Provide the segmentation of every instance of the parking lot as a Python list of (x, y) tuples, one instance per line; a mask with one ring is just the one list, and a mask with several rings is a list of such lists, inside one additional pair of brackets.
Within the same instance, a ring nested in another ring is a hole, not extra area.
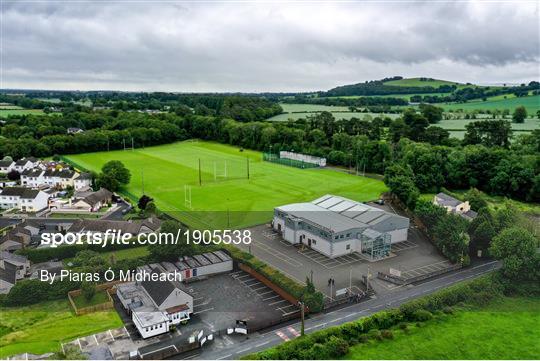
[[(370, 285), (375, 292), (384, 294), (390, 292), (399, 286), (376, 278), (377, 272), (388, 272), (389, 267), (413, 274), (420, 272), (434, 271), (445, 264), (446, 260), (430, 242), (413, 225), (409, 230), (407, 240), (392, 245), (391, 256), (380, 261), (370, 262), (357, 253), (353, 253), (331, 259), (310, 248), (294, 246), (286, 241), (267, 224), (249, 228), (252, 232), (252, 242), (251, 247), (242, 245), (241, 248), (253, 254), (262, 260), (298, 282), (303, 284), (307, 278), (312, 279), (317, 289), (321, 291), (330, 300), (334, 299), (337, 292), (341, 292), (345, 289), (363, 289), (362, 280), (369, 275)], [(396, 211), (388, 205), (382, 205), (369, 204), (391, 212)], [(333, 283), (328, 281), (334, 279)]]

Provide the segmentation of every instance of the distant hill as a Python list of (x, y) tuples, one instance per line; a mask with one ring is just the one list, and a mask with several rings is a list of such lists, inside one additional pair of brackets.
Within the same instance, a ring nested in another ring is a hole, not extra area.
[(383, 83), (384, 85), (406, 87), (424, 87), (428, 86), (436, 88), (445, 85), (454, 85), (459, 88), (461, 87), (474, 86), (471, 84), (465, 84), (443, 80), (423, 77), (418, 77), (416, 78), (404, 78), (396, 80), (390, 80)]
[(405, 79), (402, 77), (397, 76), (395, 77), (349, 85), (340, 86), (318, 94), (321, 96), (360, 96), (402, 94), (415, 94), (438, 93), (450, 93), (459, 88), (467, 87), (467, 85), (441, 80), (437, 80), (429, 78), (415, 78)]

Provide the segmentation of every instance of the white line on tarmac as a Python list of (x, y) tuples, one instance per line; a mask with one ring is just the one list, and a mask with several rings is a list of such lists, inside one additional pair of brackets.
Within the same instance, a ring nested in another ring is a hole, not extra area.
[(262, 300), (265, 301), (273, 299), (280, 297), (279, 295), (276, 295), (271, 297), (265, 298)]
[(219, 358), (216, 359), (220, 360), (225, 359), (232, 356), (232, 354), (228, 354)]
[(270, 341), (270, 340), (263, 342), (259, 344), (255, 345), (255, 347), (261, 347), (271, 342)]

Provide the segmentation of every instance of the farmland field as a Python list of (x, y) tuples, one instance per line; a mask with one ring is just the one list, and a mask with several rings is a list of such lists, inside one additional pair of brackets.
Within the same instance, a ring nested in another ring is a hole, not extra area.
[(17, 109), (9, 108), (11, 109), (0, 108), (0, 118), (3, 117), (7, 117), (11, 115), (16, 115), (35, 114), (43, 114), (43, 111), (39, 109)]
[(422, 81), (421, 78), (406, 78), (399, 80), (395, 80), (384, 82), (384, 85), (394, 86), (421, 87), (428, 87), (426, 86), (438, 87), (442, 85), (457, 85), (459, 88), (464, 87), (468, 85), (459, 83), (442, 80), (435, 79), (427, 81)]
[(398, 114), (388, 113), (374, 113), (352, 112), (349, 111), (348, 107), (342, 106), (332, 106), (309, 104), (288, 104), (280, 103), (285, 113), (277, 115), (266, 120), (271, 121), (286, 121), (290, 119), (296, 120), (312, 116), (319, 112), (326, 111), (331, 112), (335, 119), (349, 119), (355, 117), (361, 119), (366, 115), (373, 117), (380, 116), (386, 116), (393, 119), (399, 116)]
[(67, 300), (44, 302), (29, 306), (6, 308), (0, 308), (0, 354), (0, 358), (4, 359), (11, 355), (27, 352), (38, 354), (49, 352), (55, 352), (60, 350), (60, 343), (82, 336), (122, 326), (122, 322), (115, 310), (101, 311), (79, 316), (75, 315)]
[(538, 298), (514, 298), (506, 297), (484, 307), (477, 307), (465, 308), (450, 315), (441, 315), (421, 326), (409, 325), (408, 330), (393, 330), (393, 339), (378, 341), (371, 341), (351, 347), (345, 358), (350, 359), (400, 359), (404, 360), (441, 359), (536, 359), (540, 353), (540, 327), (540, 303)]
[[(120, 160), (131, 170), (132, 178), (126, 190), (135, 198), (142, 194), (142, 180), (144, 176), (144, 192), (154, 198), (159, 209), (176, 216), (188, 224), (200, 226), (200, 222), (213, 226), (245, 226), (267, 222), (271, 219), (273, 208), (284, 204), (311, 200), (328, 193), (345, 196), (360, 201), (374, 200), (387, 189), (382, 181), (369, 178), (355, 176), (327, 169), (299, 169), (262, 161), (262, 153), (246, 150), (240, 153), (238, 148), (216, 143), (199, 141), (195, 142), (188, 141), (130, 151), (116, 151), (71, 155), (67, 158), (82, 167), (98, 171), (104, 163), (110, 160)], [(192, 212), (187, 212), (189, 208), (185, 198), (185, 185), (191, 186), (191, 202)], [(199, 186), (198, 164), (201, 159), (201, 172), (202, 186)], [(248, 157), (250, 178), (247, 180), (247, 161)]]
[[(445, 129), (461, 129), (465, 130), (465, 126), (468, 124), (480, 120), (478, 119), (444, 119), (435, 125)], [(535, 129), (540, 129), (540, 119), (527, 118), (523, 123), (511, 123), (512, 129), (517, 130), (529, 130), (531, 131)]]
[(475, 110), (493, 110), (497, 109), (501, 110), (508, 109), (512, 112), (517, 106), (525, 106), (529, 115), (535, 114), (540, 108), (540, 95), (533, 95), (535, 96), (517, 97), (509, 97), (506, 99), (500, 97), (493, 100), (481, 101), (473, 101), (465, 103), (441, 104), (440, 106), (444, 108), (446, 111), (451, 110), (456, 110), (461, 109), (470, 111)]

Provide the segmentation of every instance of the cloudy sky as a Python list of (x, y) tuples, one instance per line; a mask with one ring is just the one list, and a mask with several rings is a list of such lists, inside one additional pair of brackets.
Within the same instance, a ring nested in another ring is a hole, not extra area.
[(422, 76), (477, 83), (516, 83), (540, 79), (540, 18), (538, 1), (454, 2), (369, 1), (359, 2), (275, 2), (111, 1), (48, 1), (2, 0), (1, 88), (148, 90), (152, 91), (301, 91), (326, 89), (339, 85), (398, 75), (407, 77)]

